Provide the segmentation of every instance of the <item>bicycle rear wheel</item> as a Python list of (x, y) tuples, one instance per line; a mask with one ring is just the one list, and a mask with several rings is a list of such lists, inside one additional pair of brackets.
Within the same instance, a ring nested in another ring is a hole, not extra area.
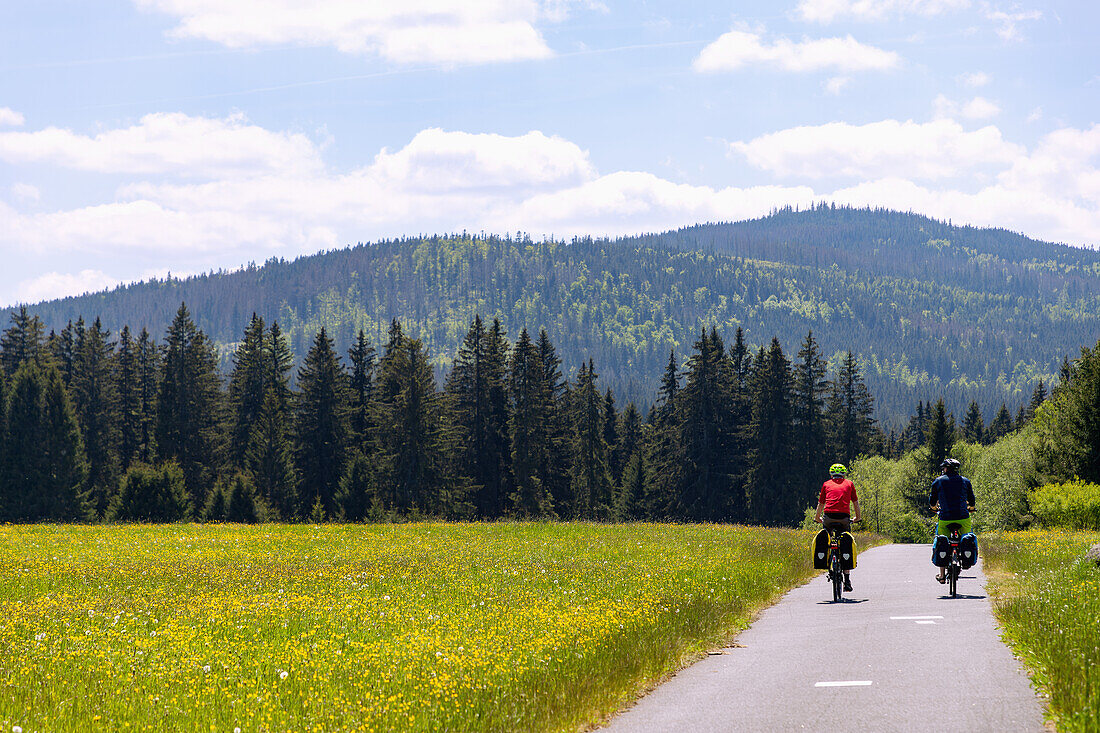
[(959, 566), (953, 562), (948, 568), (949, 588), (949, 593), (952, 598), (957, 597), (957, 581), (959, 573)]
[(842, 586), (843, 580), (839, 562), (834, 556), (831, 567), (833, 594), (833, 602), (839, 602), (842, 598)]

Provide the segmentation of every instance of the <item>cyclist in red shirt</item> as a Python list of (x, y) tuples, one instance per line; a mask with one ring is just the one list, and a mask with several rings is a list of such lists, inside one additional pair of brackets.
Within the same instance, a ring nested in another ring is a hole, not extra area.
[[(822, 484), (814, 521), (822, 523), (825, 529), (850, 532), (852, 521), (860, 521), (860, 507), (853, 482), (846, 477), (847, 469), (843, 464), (835, 463), (830, 468), (831, 478)], [(844, 591), (851, 592), (852, 588), (848, 571), (844, 572)]]

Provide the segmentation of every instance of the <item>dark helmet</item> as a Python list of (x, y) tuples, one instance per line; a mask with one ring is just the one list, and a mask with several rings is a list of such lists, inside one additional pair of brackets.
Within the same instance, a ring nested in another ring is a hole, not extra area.
[(957, 459), (951, 458), (947, 458), (940, 464), (940, 468), (952, 473), (958, 472), (961, 467), (961, 463)]

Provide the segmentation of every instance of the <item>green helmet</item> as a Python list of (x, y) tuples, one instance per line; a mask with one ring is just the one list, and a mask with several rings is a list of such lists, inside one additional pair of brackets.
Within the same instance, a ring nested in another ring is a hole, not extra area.
[(834, 463), (830, 468), (829, 471), (831, 475), (846, 475), (848, 472), (846, 467), (842, 464), (838, 463)]

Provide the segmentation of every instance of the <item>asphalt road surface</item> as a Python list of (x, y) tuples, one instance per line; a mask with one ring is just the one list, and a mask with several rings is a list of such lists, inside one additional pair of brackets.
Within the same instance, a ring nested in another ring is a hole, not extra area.
[(984, 589), (985, 577), (979, 565), (961, 574), (957, 599), (947, 597), (947, 586), (935, 583), (929, 545), (887, 545), (862, 552), (852, 576), (854, 592), (845, 594), (845, 602), (833, 603), (829, 584), (822, 575), (789, 593), (737, 638), (737, 645), (690, 666), (613, 719), (607, 730), (687, 733), (719, 731), (1043, 731), (1043, 708), (1020, 664), (1000, 639)]

